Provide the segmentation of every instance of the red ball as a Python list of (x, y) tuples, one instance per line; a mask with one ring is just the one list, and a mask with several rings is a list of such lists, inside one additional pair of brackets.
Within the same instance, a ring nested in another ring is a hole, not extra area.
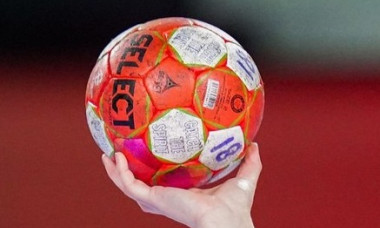
[(264, 89), (260, 74), (253, 60), (235, 39), (216, 27), (197, 20), (184, 18), (163, 18), (135, 26), (123, 32), (110, 42), (101, 53), (88, 81), (85, 102), (87, 120), (91, 134), (99, 147), (107, 156), (112, 157), (116, 151), (121, 152), (126, 156), (130, 169), (136, 177), (149, 185), (158, 185), (185, 188), (198, 187), (218, 180), (224, 177), (238, 166), (245, 155), (245, 148), (253, 139), (257, 133), (263, 116), (264, 100)]

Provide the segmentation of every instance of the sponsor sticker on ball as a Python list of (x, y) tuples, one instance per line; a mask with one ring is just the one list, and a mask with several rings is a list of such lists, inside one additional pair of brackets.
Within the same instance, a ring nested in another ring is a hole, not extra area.
[(244, 83), (248, 90), (250, 91), (258, 87), (260, 83), (260, 75), (256, 65), (248, 53), (240, 46), (234, 43), (228, 42), (226, 44), (228, 52), (227, 61), (227, 66), (233, 70), (239, 77)]
[(94, 105), (89, 102), (86, 109), (86, 113), (87, 121), (91, 134), (94, 139), (96, 143), (105, 154), (110, 157), (113, 153), (114, 150), (106, 133), (104, 123), (96, 113), (94, 109), (95, 107)]
[(173, 47), (180, 57), (185, 64), (196, 65), (204, 65), (208, 66), (213, 67), (219, 62), (226, 53), (226, 49), (225, 44), (223, 39), (214, 33), (202, 27), (186, 26), (187, 27), (182, 27), (176, 30), (169, 40), (169, 44)]
[(191, 115), (182, 110), (177, 109), (173, 109), (163, 116), (149, 125), (149, 135), (151, 151), (157, 157), (176, 163), (181, 163), (186, 161), (191, 158), (203, 149), (204, 143), (204, 138), (203, 125), (201, 119)]
[(219, 81), (211, 79), (208, 79), (207, 83), (207, 87), (204, 101), (203, 106), (204, 107), (210, 109), (214, 109), (218, 94), (219, 90)]
[(214, 131), (210, 131), (208, 138), (205, 144), (204, 149), (200, 155), (199, 159), (204, 165), (213, 170), (218, 170), (225, 167), (237, 158), (243, 152), (244, 148), (244, 137), (243, 132), (240, 126), (236, 126), (231, 128), (220, 130)]

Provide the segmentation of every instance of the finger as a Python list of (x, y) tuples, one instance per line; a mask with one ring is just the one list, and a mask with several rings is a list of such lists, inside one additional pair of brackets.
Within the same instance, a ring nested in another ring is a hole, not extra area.
[(114, 183), (121, 191), (125, 191), (124, 188), (124, 184), (123, 186), (121, 178), (116, 168), (116, 166), (112, 160), (104, 154), (102, 156), (102, 161), (105, 167), (107, 173), (109, 177)]
[[(242, 180), (246, 180), (254, 186), (256, 186), (258, 179), (262, 169), (262, 164), (260, 158), (259, 152), (258, 145), (257, 143), (253, 143), (246, 149), (248, 150), (245, 159), (238, 172), (236, 177), (242, 179)], [(242, 181), (242, 186), (245, 185)]]
[(149, 200), (149, 195), (150, 187), (141, 181), (136, 179), (135, 178), (132, 172), (129, 170), (127, 161), (125, 157), (122, 153), (118, 152), (116, 153), (115, 154), (116, 164), (116, 168), (121, 178), (121, 182), (123, 185), (124, 193), (131, 198), (140, 201), (148, 202)]

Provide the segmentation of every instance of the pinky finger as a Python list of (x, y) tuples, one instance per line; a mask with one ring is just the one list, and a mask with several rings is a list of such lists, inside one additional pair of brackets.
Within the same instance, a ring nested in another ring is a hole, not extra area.
[(257, 143), (253, 143), (248, 149), (248, 151), (246, 157), (237, 174), (237, 177), (243, 179), (248, 180), (252, 185), (256, 186), (258, 179), (262, 169), (262, 164), (260, 158), (259, 151)]

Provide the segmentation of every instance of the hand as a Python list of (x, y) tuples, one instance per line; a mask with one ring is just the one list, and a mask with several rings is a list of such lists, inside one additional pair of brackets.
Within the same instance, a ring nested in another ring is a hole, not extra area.
[(144, 212), (163, 215), (191, 227), (204, 228), (213, 227), (224, 228), (238, 227), (242, 228), (249, 227), (254, 227), (250, 213), (257, 183), (262, 167), (257, 144), (253, 143), (248, 149), (246, 157), (239, 170), (236, 177), (228, 180), (222, 184), (210, 189), (200, 189), (194, 188), (187, 190), (177, 188), (157, 186), (150, 187), (143, 182), (134, 178), (133, 174), (128, 168), (127, 160), (123, 154), (119, 152), (115, 153), (115, 158), (116, 164), (103, 154), (102, 159), (108, 176), (123, 193), (137, 202)]

